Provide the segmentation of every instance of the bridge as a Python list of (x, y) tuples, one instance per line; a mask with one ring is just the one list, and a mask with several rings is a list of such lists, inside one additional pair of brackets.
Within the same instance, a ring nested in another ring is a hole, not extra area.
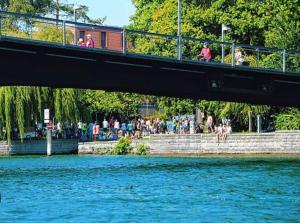
[[(109, 91), (117, 91), (184, 98), (228, 101), (285, 106), (300, 106), (300, 76), (299, 69), (300, 53), (278, 49), (268, 49), (263, 47), (188, 38), (129, 30), (116, 27), (99, 26), (41, 17), (35, 17), (16, 13), (0, 12), (0, 86), (43, 86), (59, 88), (64, 87), (99, 89)], [(80, 28), (93, 32), (104, 29), (114, 33), (110, 36), (121, 36), (120, 47), (103, 47), (95, 48), (77, 47), (77, 37)], [(215, 55), (213, 62), (201, 62), (197, 60), (196, 56), (203, 43), (208, 41)], [(255, 62), (246, 66), (236, 65), (234, 54), (236, 48), (241, 49), (250, 58), (254, 58)], [(52, 31), (59, 30), (61, 37), (56, 40), (44, 39), (37, 35), (40, 30), (46, 28)], [(265, 65), (266, 57), (276, 62), (270, 67)], [(222, 60), (218, 54), (223, 47), (227, 55)], [(182, 50), (177, 50), (179, 45)], [(16, 30), (11, 28), (17, 26)]]

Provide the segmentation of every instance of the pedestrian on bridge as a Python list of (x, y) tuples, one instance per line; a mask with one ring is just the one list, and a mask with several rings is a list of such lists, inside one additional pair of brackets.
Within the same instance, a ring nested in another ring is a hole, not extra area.
[(94, 48), (94, 41), (91, 36), (91, 34), (87, 34), (87, 38), (86, 47), (90, 48)]
[(211, 50), (208, 46), (208, 43), (206, 42), (204, 43), (204, 47), (201, 51), (200, 54), (197, 55), (198, 60), (206, 62), (211, 62), (212, 58), (212, 54)]

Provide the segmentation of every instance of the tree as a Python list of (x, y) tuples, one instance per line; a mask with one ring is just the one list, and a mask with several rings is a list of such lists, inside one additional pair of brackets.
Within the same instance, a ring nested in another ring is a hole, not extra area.
[(80, 99), (81, 106), (79, 107), (84, 107), (86, 112), (90, 114), (99, 113), (105, 116), (110, 116), (115, 113), (120, 114), (125, 114), (129, 116), (134, 116), (138, 114), (139, 107), (142, 102), (142, 97), (136, 94), (123, 93), (115, 92), (108, 92), (96, 90), (83, 90), (80, 94)]

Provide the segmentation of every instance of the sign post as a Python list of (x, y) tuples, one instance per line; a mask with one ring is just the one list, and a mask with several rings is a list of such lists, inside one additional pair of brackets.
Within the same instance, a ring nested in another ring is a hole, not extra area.
[(52, 129), (50, 125), (49, 126), (50, 122), (50, 110), (48, 109), (44, 109), (44, 123), (47, 124), (48, 124), (47, 127), (47, 132), (46, 136), (47, 140), (47, 156), (51, 156), (52, 154)]

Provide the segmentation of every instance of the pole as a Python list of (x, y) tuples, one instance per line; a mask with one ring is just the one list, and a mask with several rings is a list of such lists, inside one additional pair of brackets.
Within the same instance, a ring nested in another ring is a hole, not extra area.
[(52, 154), (52, 132), (51, 128), (47, 128), (47, 156), (51, 156)]
[(283, 72), (286, 72), (286, 50), (284, 49), (282, 53), (283, 55)]
[(74, 45), (78, 44), (77, 43), (77, 38), (76, 23), (77, 20), (76, 15), (76, 8), (74, 5), (74, 23), (75, 21), (74, 26)]
[[(236, 66), (235, 65), (235, 51), (234, 53), (235, 49), (235, 44), (232, 44), (231, 49), (232, 53), (231, 57), (232, 55), (231, 62), (232, 67)], [(223, 58), (223, 55), (222, 56)], [(223, 59), (224, 61), (224, 58)]]
[(220, 62), (224, 63), (225, 51), (223, 41), (224, 43), (224, 30), (222, 25), (221, 37), (222, 35), (222, 41), (221, 39), (222, 43), (222, 61)]
[(259, 115), (257, 115), (257, 133), (261, 133), (261, 116)]
[(256, 62), (256, 66), (259, 67), (259, 57), (260, 55), (259, 48), (256, 49), (257, 53)]
[(252, 113), (249, 109), (248, 114), (248, 118), (249, 124), (248, 122), (249, 126), (249, 132), (252, 132)]
[(122, 42), (123, 54), (127, 53), (126, 52), (126, 30), (124, 27), (122, 35)]
[(2, 16), (0, 14), (0, 39), (1, 41), (2, 33)]
[(64, 19), (63, 24), (63, 46), (66, 46), (66, 23)]
[(181, 29), (181, 0), (178, 0), (178, 32), (177, 34), (178, 38), (177, 49), (178, 47), (177, 52), (177, 58), (178, 60), (182, 60), (182, 44)]

